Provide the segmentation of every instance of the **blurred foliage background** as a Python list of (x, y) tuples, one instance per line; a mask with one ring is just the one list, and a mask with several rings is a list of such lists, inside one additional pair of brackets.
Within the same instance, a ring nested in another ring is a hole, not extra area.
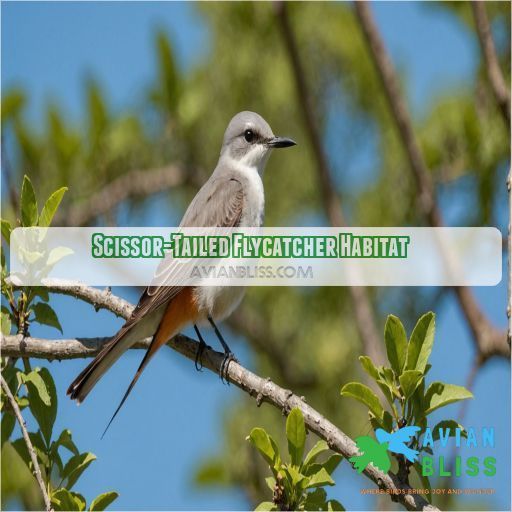
[[(291, 136), (300, 143), (296, 150), (273, 154), (265, 175), (266, 226), (327, 225), (312, 147), (304, 121), (291, 67), (273, 4), (264, 2), (199, 3), (194, 6), (208, 28), (211, 44), (206, 58), (184, 74), (177, 65), (172, 44), (163, 30), (154, 34), (154, 53), (159, 69), (154, 83), (145, 91), (143, 104), (121, 112), (112, 109), (94, 77), (86, 82), (86, 117), (81, 124), (71, 123), (57, 101), (47, 106), (45, 129), (36, 131), (26, 119), (25, 108), (29, 98), (22, 87), (2, 91), (2, 127), (3, 173), (2, 216), (13, 221), (15, 204), (9, 198), (9, 189), (18, 190), (24, 172), (30, 176), (41, 198), (63, 185), (68, 187), (59, 222), (64, 225), (74, 209), (89, 206), (100, 189), (133, 171), (155, 172), (175, 165), (184, 172), (178, 186), (156, 192), (169, 205), (150, 217), (155, 225), (174, 224), (216, 163), (223, 131), (231, 115), (241, 110), (256, 110), (268, 120), (276, 133)], [(425, 225), (417, 204), (417, 191), (379, 80), (352, 6), (346, 3), (288, 3), (289, 20), (297, 41), (317, 125), (325, 142), (331, 174), (348, 224), (358, 226)], [(253, 369), (301, 395), (349, 434), (367, 433), (369, 426), (361, 408), (339, 398), (340, 384), (361, 377), (357, 357), (362, 353), (349, 293), (343, 288), (259, 288), (253, 288), (229, 323), (230, 329), (250, 344)], [(443, 209), (458, 205), (449, 225), (505, 225), (506, 177), (509, 161), (509, 133), (489, 86), (482, 58), (473, 82), (461, 87), (441, 89), (422, 115), (414, 117), (414, 127)], [(244, 438), (256, 424), (276, 434), (283, 432), (281, 413), (270, 407), (256, 408), (251, 398), (241, 395), (222, 411), (225, 430), (216, 450), (197, 461), (196, 482), (202, 486), (236, 485), (243, 489), (252, 504), (261, 501), (267, 494), (263, 477), (267, 471)], [(369, 289), (375, 321), (380, 333), (388, 312), (398, 315), (410, 330), (416, 318), (427, 309), (438, 310), (447, 290), (398, 289)], [(94, 209), (82, 222), (88, 225), (140, 225), (141, 213), (151, 210), (154, 197), (135, 193), (108, 211), (95, 216)], [(487, 12), (493, 27), (499, 27), (502, 36), (496, 45), (505, 80), (510, 84), (510, 3), (488, 1)], [(470, 6), (467, 2), (430, 3), (423, 8), (448, 12), (476, 35)], [(20, 492), (27, 507), (33, 499), (22, 478), (15, 486), (10, 477), (3, 482), (3, 497)], [(376, 142), (372, 162), (358, 164), (358, 156), (370, 138)], [(359, 165), (366, 169), (354, 187), (345, 169)]]

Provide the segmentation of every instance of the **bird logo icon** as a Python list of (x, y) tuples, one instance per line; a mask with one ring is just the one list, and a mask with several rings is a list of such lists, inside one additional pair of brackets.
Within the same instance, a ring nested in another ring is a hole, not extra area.
[(376, 440), (368, 436), (361, 436), (356, 439), (356, 446), (362, 454), (350, 458), (349, 461), (353, 463), (355, 469), (361, 474), (370, 462), (377, 468), (384, 472), (388, 472), (391, 466), (391, 461), (388, 452), (391, 452), (404, 455), (406, 459), (413, 463), (415, 462), (419, 454), (419, 452), (410, 448), (407, 444), (411, 441), (415, 433), (422, 429), (416, 426), (409, 426), (390, 433), (380, 428), (375, 431)]

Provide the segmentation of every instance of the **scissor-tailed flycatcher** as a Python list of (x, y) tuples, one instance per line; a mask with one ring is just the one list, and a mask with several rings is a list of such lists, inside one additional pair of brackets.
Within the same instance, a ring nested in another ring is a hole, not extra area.
[[(200, 321), (209, 320), (226, 353), (225, 362), (232, 358), (232, 353), (215, 325), (215, 320), (219, 321), (227, 317), (239, 304), (245, 291), (244, 287), (205, 287), (149, 286), (142, 295), (131, 316), (95, 358), (78, 376), (71, 384), (67, 391), (71, 398), (80, 402), (84, 400), (94, 386), (122, 354), (136, 342), (146, 337), (153, 336), (152, 342), (112, 419), (116, 415), (147, 364), (158, 349), (187, 325), (193, 324), (200, 339), (199, 355), (205, 344), (196, 325)], [(218, 163), (210, 178), (199, 191), (189, 206), (181, 222), (180, 227), (258, 227), (262, 224), (264, 212), (264, 191), (261, 176), (272, 149), (292, 146), (296, 143), (291, 139), (275, 136), (267, 122), (258, 114), (251, 112), (241, 112), (234, 116), (226, 130)]]

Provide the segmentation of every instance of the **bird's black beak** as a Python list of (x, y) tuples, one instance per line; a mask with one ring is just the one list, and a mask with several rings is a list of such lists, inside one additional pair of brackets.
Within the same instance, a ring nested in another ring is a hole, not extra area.
[(292, 146), (296, 145), (296, 142), (289, 138), (281, 137), (274, 137), (268, 140), (267, 141), (267, 145), (272, 148), (283, 148)]

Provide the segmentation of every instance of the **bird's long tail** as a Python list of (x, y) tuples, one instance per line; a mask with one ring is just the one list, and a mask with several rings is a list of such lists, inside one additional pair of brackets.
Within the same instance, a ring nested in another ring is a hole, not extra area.
[(195, 323), (198, 316), (198, 311), (193, 292), (191, 288), (186, 288), (170, 302), (163, 316), (151, 343), (135, 375), (127, 389), (122, 399), (106, 427), (101, 437), (103, 437), (114, 419), (122, 407), (140, 376), (151, 359), (161, 346), (162, 346), (181, 330), (182, 327), (189, 323)]
[(129, 347), (137, 340), (137, 329), (132, 329), (123, 327), (104, 347), (94, 359), (75, 379), (70, 385), (67, 392), (71, 399), (76, 399), (79, 404), (84, 400), (95, 385), (100, 379)]

